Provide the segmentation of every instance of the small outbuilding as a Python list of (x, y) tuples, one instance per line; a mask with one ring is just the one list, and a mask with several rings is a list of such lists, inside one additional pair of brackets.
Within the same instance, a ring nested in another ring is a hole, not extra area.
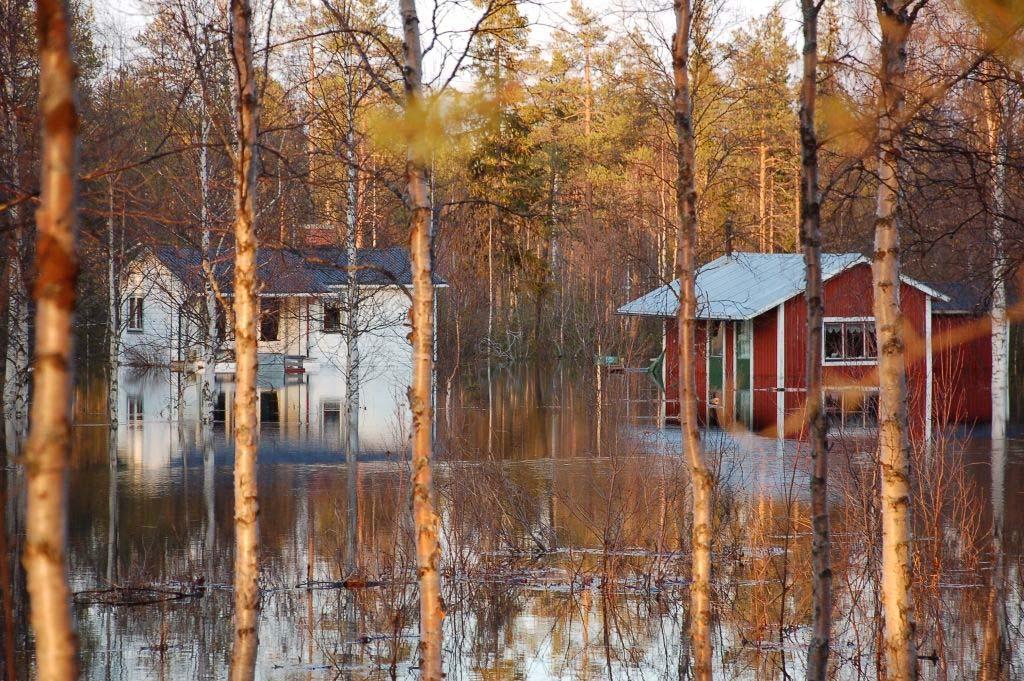
[[(732, 253), (698, 268), (696, 280), (698, 307), (696, 370), (699, 416), (705, 424), (727, 426), (738, 423), (766, 434), (798, 435), (803, 423), (799, 415), (806, 398), (806, 339), (805, 268), (802, 254)], [(900, 293), (905, 331), (909, 411), (913, 432), (929, 437), (935, 423), (990, 420), (991, 353), (987, 313), (955, 286), (929, 284), (903, 276)], [(870, 260), (858, 253), (822, 254), (825, 308), (823, 360), (826, 410), (833, 427), (846, 431), (870, 426), (877, 422), (877, 350)], [(664, 417), (669, 421), (679, 419), (678, 352), (678, 281), (660, 287), (620, 307), (619, 314), (659, 318), (663, 324)]]

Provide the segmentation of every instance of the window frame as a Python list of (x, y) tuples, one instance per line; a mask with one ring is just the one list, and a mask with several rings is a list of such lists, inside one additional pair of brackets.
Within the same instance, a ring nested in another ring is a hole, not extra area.
[[(281, 299), (276, 297), (265, 297), (260, 302), (260, 314), (257, 327), (257, 341), (273, 343), (281, 341), (281, 314), (282, 308)], [(264, 324), (270, 324), (273, 319), (274, 329), (275, 333), (273, 338), (266, 338), (264, 332)]]
[(145, 297), (141, 295), (131, 295), (127, 299), (126, 331), (133, 333), (144, 333), (144, 301)]
[[(822, 366), (873, 366), (878, 364), (877, 345), (877, 334), (874, 316), (852, 316), (844, 317), (831, 316), (823, 318), (821, 335), (822, 351)], [(866, 348), (869, 336), (875, 337), (875, 356), (865, 356), (852, 357), (847, 355), (845, 346), (846, 340), (846, 324), (858, 324), (863, 328), (862, 343)], [(841, 358), (829, 358), (827, 352), (827, 339), (828, 325), (840, 324), (840, 333), (843, 345), (843, 353)]]
[[(344, 326), (343, 308), (340, 303), (328, 301), (322, 302), (322, 320), (321, 329), (324, 334), (339, 334), (343, 332)], [(328, 308), (334, 309), (337, 313), (337, 328), (329, 328), (327, 322)]]

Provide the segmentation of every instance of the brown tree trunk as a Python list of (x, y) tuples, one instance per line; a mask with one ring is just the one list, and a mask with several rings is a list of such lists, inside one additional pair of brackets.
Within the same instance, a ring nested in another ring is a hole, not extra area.
[(912, 568), (909, 484), (909, 456), (908, 415), (903, 318), (900, 302), (900, 235), (897, 213), (899, 194), (899, 159), (902, 152), (899, 125), (905, 106), (906, 46), (913, 17), (904, 6), (893, 4), (892, 0), (876, 0), (881, 33), (881, 96), (878, 126), (878, 177), (873, 264), (873, 306), (878, 340), (879, 410), (878, 458), (881, 471), (882, 557), (881, 594), (884, 617), (883, 647), (888, 678), (897, 681), (916, 678), (915, 625), (911, 589)]
[(806, 268), (807, 342), (807, 396), (805, 410), (806, 427), (810, 437), (812, 468), (810, 483), (812, 523), (812, 637), (809, 645), (806, 678), (810, 681), (823, 681), (827, 679), (832, 608), (831, 597), (830, 525), (827, 503), (828, 451), (827, 446), (827, 424), (822, 408), (823, 377), (822, 356), (822, 342), (824, 307), (821, 264), (820, 196), (818, 182), (818, 143), (815, 124), (817, 69), (817, 23), (819, 7), (816, 0), (801, 0), (803, 35), (801, 106), (800, 111), (801, 171), (800, 200), (801, 238)]
[(260, 312), (257, 291), (255, 212), (256, 150), (258, 115), (254, 76), (252, 64), (251, 9), (247, 0), (230, 0), (230, 34), (236, 85), (236, 123), (237, 144), (233, 161), (235, 188), (235, 249), (233, 301), (236, 365), (234, 415), (234, 438), (235, 574), (234, 578), (235, 626), (230, 675), (235, 680), (254, 678), (258, 638), (259, 596), (258, 577), (258, 530), (257, 461), (258, 431), (256, 398), (257, 350), (257, 325)]
[(40, 69), (39, 78), (43, 136), (40, 204), (37, 213), (36, 281), (34, 295), (36, 302), (36, 323), (33, 395), (30, 416), (30, 430), (25, 459), (27, 481), (26, 541), (23, 558), (31, 607), (31, 624), (35, 635), (37, 671), (40, 681), (65, 681), (77, 677), (76, 636), (73, 628), (65, 559), (66, 529), (66, 470), (70, 445), (70, 421), (72, 342), (71, 324), (75, 304), (78, 267), (75, 244), (77, 222), (76, 197), (78, 119), (74, 94), (75, 67), (71, 55), (69, 15), (63, 0), (41, 0), (36, 4)]
[[(429, 681), (439, 681), (443, 678), (441, 653), (442, 625), (444, 613), (440, 590), (440, 551), (438, 537), (439, 520), (434, 508), (434, 495), (432, 477), (432, 438), (433, 404), (432, 396), (434, 341), (434, 291), (432, 279), (432, 260), (431, 207), (424, 161), (410, 150), (406, 165), (408, 199), (412, 212), (410, 224), (410, 251), (412, 278), (412, 306), (410, 312), (412, 330), (413, 372), (409, 396), (413, 420), (412, 443), (412, 501), (420, 595), (420, 635), (419, 652), (420, 678)], [(400, 0), (399, 5), (403, 25), (404, 41), (406, 111), (411, 114), (423, 106), (422, 65), (419, 24), (414, 0)]]
[(695, 373), (695, 353), (696, 299), (695, 287), (696, 259), (696, 192), (694, 175), (695, 151), (688, 66), (691, 13), (690, 0), (675, 0), (676, 31), (673, 40), (673, 63), (674, 85), (673, 111), (677, 140), (677, 209), (679, 220), (677, 247), (680, 305), (678, 320), (679, 330), (679, 373), (680, 407), (684, 447), (691, 471), (693, 512), (692, 539), (692, 580), (690, 590), (690, 631), (694, 676), (699, 681), (710, 680), (712, 675), (711, 608), (711, 589), (712, 475), (704, 459), (699, 433)]

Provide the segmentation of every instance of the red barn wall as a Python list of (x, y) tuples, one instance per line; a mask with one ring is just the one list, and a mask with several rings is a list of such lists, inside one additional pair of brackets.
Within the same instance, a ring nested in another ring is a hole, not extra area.
[(933, 399), (935, 419), (938, 424), (965, 422), (970, 423), (991, 421), (991, 378), (992, 364), (991, 341), (991, 320), (989, 316), (957, 315), (937, 315), (933, 317), (933, 344), (934, 352), (933, 375)]
[(777, 308), (757, 317), (753, 321), (753, 429), (757, 431), (774, 429), (776, 421), (777, 391), (777, 324), (778, 326)]
[[(678, 421), (680, 417), (679, 396), (679, 362), (678, 321), (674, 319), (665, 319), (665, 384), (666, 394), (665, 415), (667, 420)], [(706, 398), (707, 376), (705, 326), (704, 322), (698, 322), (696, 330), (695, 374), (698, 405), (698, 415), (703, 422), (706, 417)]]

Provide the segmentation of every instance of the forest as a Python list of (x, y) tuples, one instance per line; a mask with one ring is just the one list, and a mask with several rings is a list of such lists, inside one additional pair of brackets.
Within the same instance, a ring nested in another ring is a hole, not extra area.
[(1024, 490), (1024, 269), (1024, 4), (1018, 0), (619, 0), (223, 0), (0, 0), (0, 381), (3, 385), (0, 490), (2, 678), (533, 678), (1010, 679), (1024, 675), (1024, 578), (1018, 497)]

